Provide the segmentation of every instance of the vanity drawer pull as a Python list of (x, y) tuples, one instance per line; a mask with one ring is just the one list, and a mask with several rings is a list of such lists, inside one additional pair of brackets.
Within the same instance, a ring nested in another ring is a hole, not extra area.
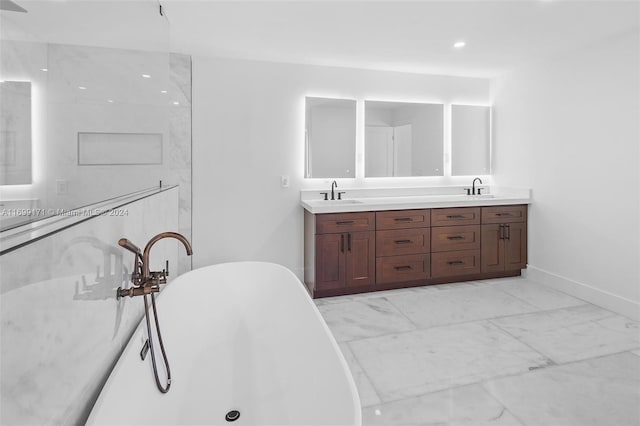
[(394, 243), (397, 244), (409, 244), (413, 243), (413, 240), (410, 240), (407, 239), (403, 240), (395, 240)]
[(500, 217), (508, 217), (512, 216), (512, 214), (508, 212), (504, 213), (496, 213), (495, 216)]
[(447, 264), (450, 265), (462, 265), (466, 262), (459, 260), (455, 260), (457, 261), (448, 261)]
[(409, 217), (404, 217), (400, 218), (394, 218), (394, 221), (397, 222), (412, 222), (413, 220), (413, 218)]
[(397, 271), (402, 271), (411, 270), (413, 269), (412, 266), (408, 265), (404, 265), (402, 266), (396, 266), (393, 268)]
[(450, 240), (463, 240), (466, 238), (463, 236), (458, 235), (456, 236), (448, 236), (447, 239)]
[(456, 214), (454, 215), (447, 215), (446, 217), (449, 219), (461, 219), (465, 217), (464, 215)]
[(354, 224), (354, 221), (352, 220), (348, 221), (338, 221), (337, 220), (336, 225), (350, 225)]

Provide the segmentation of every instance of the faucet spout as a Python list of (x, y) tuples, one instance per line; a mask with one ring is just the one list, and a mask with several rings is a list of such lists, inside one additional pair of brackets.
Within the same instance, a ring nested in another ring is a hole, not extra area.
[[(473, 180), (472, 185), (472, 195), (476, 195), (476, 189), (475, 185), (476, 181), (479, 181), (481, 185), (483, 183), (481, 179), (478, 177), (477, 177)], [(480, 195), (480, 188), (478, 188), (478, 195)]]
[(161, 240), (165, 238), (173, 238), (179, 240), (184, 246), (186, 250), (187, 255), (191, 256), (193, 252), (191, 245), (187, 239), (182, 235), (178, 233), (174, 232), (163, 232), (153, 237), (147, 244), (144, 249), (143, 256), (142, 254), (143, 274), (142, 279), (143, 283), (149, 282), (151, 278), (151, 274), (149, 268), (149, 258), (151, 249), (154, 244)]
[(332, 183), (331, 190), (331, 200), (335, 200), (335, 194), (334, 189), (338, 187), (337, 184), (338, 183), (334, 180)]

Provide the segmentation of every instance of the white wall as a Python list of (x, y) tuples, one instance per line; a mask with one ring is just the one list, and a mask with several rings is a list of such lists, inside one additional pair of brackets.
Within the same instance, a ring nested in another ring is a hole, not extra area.
[[(303, 277), (303, 209), (299, 206), (300, 188), (328, 189), (331, 181), (319, 179), (304, 180), (304, 96), (438, 103), (488, 103), (490, 84), (488, 80), (398, 73), (200, 57), (195, 56), (193, 60), (193, 219), (194, 267), (226, 261), (247, 260), (273, 261), (289, 268), (299, 276)], [(349, 189), (359, 179), (338, 179), (339, 189)], [(280, 175), (290, 175), (290, 188), (280, 187)], [(423, 178), (420, 182), (442, 183), (448, 181), (443, 178)], [(360, 133), (356, 154), (362, 156), (364, 139)], [(364, 125), (362, 120), (358, 132)]]
[(532, 187), (533, 192), (529, 226), (529, 271), (565, 290), (632, 316), (640, 316), (637, 305), (640, 301), (640, 231), (639, 132), (640, 102), (639, 36), (637, 31), (632, 34), (628, 33), (553, 59), (514, 71), (496, 80), (492, 89), (494, 100), (494, 181), (499, 185)]

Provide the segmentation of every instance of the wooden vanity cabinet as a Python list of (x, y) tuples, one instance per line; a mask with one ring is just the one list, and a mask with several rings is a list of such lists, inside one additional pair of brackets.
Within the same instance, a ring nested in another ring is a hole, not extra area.
[(305, 229), (313, 228), (314, 240), (313, 247), (305, 246), (305, 281), (314, 295), (328, 291), (332, 294), (351, 287), (372, 286), (375, 282), (375, 215), (371, 212), (348, 213), (311, 215), (305, 214)]
[(526, 267), (527, 257), (527, 208), (524, 204), (515, 206), (495, 206), (482, 208), (482, 221), (481, 240), (482, 244), (481, 263), (481, 272), (517, 271)]
[(527, 262), (527, 205), (506, 205), (504, 206), (440, 208), (320, 214), (312, 214), (305, 210), (305, 263), (304, 280), (313, 298), (414, 286), (520, 275)]

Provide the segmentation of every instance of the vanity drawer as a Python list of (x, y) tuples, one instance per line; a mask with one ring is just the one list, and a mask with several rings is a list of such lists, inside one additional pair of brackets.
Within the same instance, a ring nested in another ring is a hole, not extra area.
[(380, 230), (393, 229), (413, 228), (430, 227), (430, 209), (421, 209), (419, 210), (408, 210), (390, 211), (376, 212), (376, 229)]
[(428, 279), (430, 276), (430, 256), (427, 254), (421, 254), (417, 255), (397, 256), (376, 258), (376, 283), (380, 284)]
[(480, 250), (466, 250), (464, 251), (459, 251), (432, 253), (431, 257), (432, 269), (432, 277), (437, 278), (480, 273)]
[(318, 214), (316, 218), (316, 233), (319, 234), (336, 233), (358, 231), (375, 230), (375, 216), (373, 212), (358, 212), (356, 213), (338, 213)]
[(482, 207), (482, 223), (485, 224), (506, 223), (513, 222), (525, 222), (527, 213), (527, 205), (507, 205), (503, 206)]
[(376, 232), (376, 256), (392, 256), (412, 254), (429, 253), (430, 249), (430, 228), (415, 228), (417, 229), (385, 230)]
[(432, 209), (431, 216), (431, 226), (437, 227), (438, 226), (467, 225), (475, 225), (480, 224), (480, 207), (463, 207), (461, 208), (454, 208)]
[(433, 252), (437, 252), (467, 250), (475, 250), (480, 249), (480, 225), (468, 225), (465, 226), (436, 227), (432, 229), (431, 236), (431, 248)]

